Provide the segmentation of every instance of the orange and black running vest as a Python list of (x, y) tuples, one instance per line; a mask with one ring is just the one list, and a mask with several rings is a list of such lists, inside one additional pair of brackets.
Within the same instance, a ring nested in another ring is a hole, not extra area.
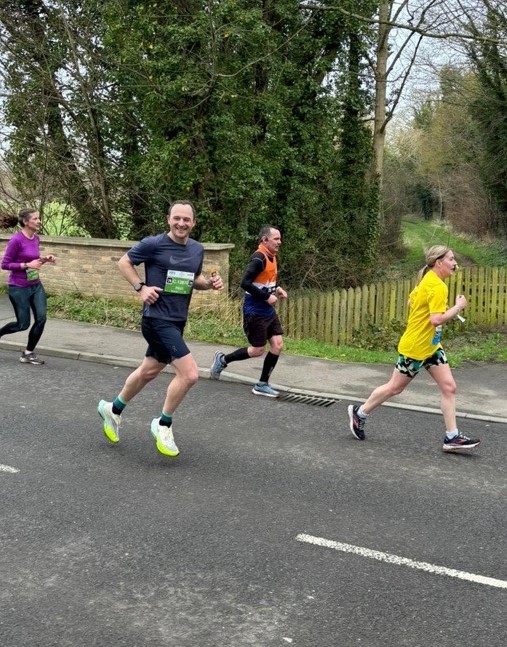
[[(264, 269), (254, 278), (253, 285), (264, 292), (270, 294), (275, 291), (277, 284), (277, 261), (276, 256), (272, 256), (263, 244), (261, 243), (256, 251), (251, 258), (263, 258)], [(264, 300), (255, 299), (246, 291), (243, 307), (244, 314), (252, 314), (269, 317), (275, 313), (275, 309)]]

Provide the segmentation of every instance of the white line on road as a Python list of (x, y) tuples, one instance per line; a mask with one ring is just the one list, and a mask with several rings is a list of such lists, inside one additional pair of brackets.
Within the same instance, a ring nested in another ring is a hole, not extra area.
[(470, 573), (428, 563), (415, 561), (410, 559), (387, 553), (345, 543), (342, 543), (302, 533), (296, 536), (297, 541), (313, 544), (319, 546), (330, 548), (343, 552), (351, 553), (392, 564), (407, 566), (434, 574), (439, 575), (443, 575), (503, 589), (507, 589), (507, 581)]
[(19, 472), (19, 470), (13, 467), (6, 465), (0, 464), (0, 472), (17, 473)]

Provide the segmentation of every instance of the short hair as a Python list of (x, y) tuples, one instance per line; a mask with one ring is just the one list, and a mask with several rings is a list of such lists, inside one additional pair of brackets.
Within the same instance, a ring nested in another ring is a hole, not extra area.
[(258, 239), (260, 243), (264, 237), (269, 237), (270, 234), (273, 229), (278, 231), (278, 228), (272, 225), (267, 224), (262, 226), (259, 235)]
[(28, 209), (23, 209), (19, 211), (18, 216), (18, 224), (23, 227), (30, 218), (31, 214), (36, 213), (38, 209), (34, 209), (26, 208)]
[(186, 205), (191, 207), (193, 215), (194, 220), (196, 220), (197, 216), (196, 208), (192, 202), (188, 200), (177, 200), (172, 202), (169, 206), (168, 213), (167, 215), (169, 216), (174, 206), (179, 205)]

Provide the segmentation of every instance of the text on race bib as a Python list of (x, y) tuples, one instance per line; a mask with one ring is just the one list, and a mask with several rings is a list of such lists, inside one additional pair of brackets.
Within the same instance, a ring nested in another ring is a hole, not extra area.
[(176, 294), (189, 294), (191, 293), (194, 280), (194, 273), (190, 272), (185, 272), (172, 270), (168, 270), (165, 283), (164, 290), (165, 293)]

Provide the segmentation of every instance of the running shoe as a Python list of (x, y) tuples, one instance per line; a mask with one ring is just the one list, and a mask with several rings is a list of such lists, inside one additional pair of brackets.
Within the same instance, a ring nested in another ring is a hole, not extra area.
[(253, 394), (273, 398), (278, 398), (280, 394), (274, 389), (266, 382), (259, 382), (254, 385), (252, 392)]
[(21, 353), (20, 362), (23, 363), (29, 363), (35, 365), (42, 365), (46, 362), (45, 361), (41, 359), (34, 353), (25, 354), (24, 352)]
[(213, 362), (210, 369), (210, 379), (216, 380), (220, 379), (221, 372), (226, 368), (225, 355), (222, 351), (216, 351), (215, 353)]
[(365, 440), (365, 435), (364, 428), (366, 420), (358, 415), (359, 407), (358, 405), (348, 405), (348, 413), (350, 424), (349, 424), (351, 432), (355, 438), (362, 441)]
[(450, 452), (458, 452), (456, 451), (471, 449), (477, 447), (480, 443), (480, 439), (471, 439), (460, 433), (459, 432), (456, 436), (450, 439), (446, 436), (444, 439), (443, 447), (443, 451)]
[(151, 434), (155, 440), (157, 449), (161, 454), (172, 457), (175, 457), (179, 455), (179, 450), (174, 441), (172, 427), (163, 426), (159, 424), (159, 418), (153, 418), (151, 425)]
[(101, 400), (98, 405), (97, 409), (99, 414), (103, 421), (103, 430), (105, 435), (108, 440), (114, 443), (118, 443), (120, 439), (119, 436), (119, 429), (121, 420), (121, 416), (113, 413), (112, 410), (112, 402), (108, 402)]

